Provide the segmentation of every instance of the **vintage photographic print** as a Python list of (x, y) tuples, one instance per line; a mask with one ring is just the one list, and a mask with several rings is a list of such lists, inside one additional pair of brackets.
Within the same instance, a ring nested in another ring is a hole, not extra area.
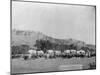
[(33, 73), (52, 72), (70, 71), (81, 70), (91, 70), (96, 69), (96, 6), (92, 5), (87, 5), (59, 3), (40, 2), (30, 1), (20, 1), (14, 0), (12, 1), (11, 2), (11, 74), (20, 74)]

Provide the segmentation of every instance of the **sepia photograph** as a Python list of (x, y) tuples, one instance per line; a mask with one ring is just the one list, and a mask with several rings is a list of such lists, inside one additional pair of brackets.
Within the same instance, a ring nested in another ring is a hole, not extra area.
[(36, 73), (55, 72), (71, 71), (90, 70), (95, 70), (96, 68), (96, 6), (92, 5), (71, 4), (63, 3), (42, 2), (32, 1), (16, 0), (12, 0), (11, 3), (11, 51), (11, 74), (19, 74)]

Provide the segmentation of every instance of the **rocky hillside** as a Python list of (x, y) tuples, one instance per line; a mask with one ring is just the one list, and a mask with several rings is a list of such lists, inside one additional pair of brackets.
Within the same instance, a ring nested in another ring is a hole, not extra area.
[(68, 45), (73, 44), (81, 47), (82, 46), (89, 46), (96, 47), (93, 45), (87, 45), (85, 42), (73, 39), (59, 39), (48, 36), (43, 34), (44, 33), (32, 31), (20, 30), (13, 29), (12, 32), (12, 40), (11, 45), (17, 45), (26, 44), (30, 46), (31, 47), (37, 42), (35, 41), (40, 39), (44, 40), (48, 40), (53, 43), (62, 44)]

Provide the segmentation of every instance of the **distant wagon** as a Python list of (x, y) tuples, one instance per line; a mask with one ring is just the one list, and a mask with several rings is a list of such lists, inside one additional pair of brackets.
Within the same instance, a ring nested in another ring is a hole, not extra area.
[(64, 53), (69, 54), (70, 54), (71, 50), (65, 50)]
[(82, 50), (78, 50), (77, 53), (77, 57), (84, 57), (85, 55), (85, 51), (81, 49)]
[(55, 50), (54, 53), (55, 53), (55, 57), (60, 57), (61, 55), (61, 51)]
[(47, 52), (45, 54), (45, 58), (54, 58), (54, 51), (52, 50), (47, 50)]
[(62, 53), (62, 57), (63, 57), (66, 58), (64, 57), (71, 58), (72, 57), (71, 52), (71, 50), (66, 50)]
[(37, 56), (37, 51), (35, 50), (30, 50), (28, 51), (29, 55), (29, 58), (36, 58)]
[(36, 58), (37, 56), (37, 51), (35, 50), (28, 50), (28, 53), (23, 56), (23, 57), (25, 60), (33, 58)]
[(72, 49), (71, 51), (70, 49), (70, 52), (73, 58), (74, 57), (77, 55), (77, 50)]
[(42, 50), (38, 50), (40, 51), (37, 51), (37, 56), (39, 57), (43, 57), (44, 56), (44, 52)]

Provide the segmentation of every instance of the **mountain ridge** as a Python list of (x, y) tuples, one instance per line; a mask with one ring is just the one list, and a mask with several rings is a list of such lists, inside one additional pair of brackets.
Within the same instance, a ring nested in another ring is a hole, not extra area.
[[(67, 39), (62, 39), (54, 38), (50, 36), (48, 36), (40, 32), (25, 30), (12, 29), (12, 36), (11, 34), (12, 40), (11, 38), (12, 42), (11, 40), (11, 45), (17, 45), (26, 44), (32, 47), (33, 45), (34, 47), (34, 45), (36, 41), (36, 40), (40, 40), (40, 39), (44, 40), (48, 40), (53, 43), (61, 44), (70, 45), (72, 44), (77, 45), (81, 47), (82, 46), (86, 46), (87, 45), (84, 41), (76, 40), (71, 38)], [(88, 44), (91, 45), (92, 45), (92, 44)], [(93, 46), (94, 46), (95, 45), (93, 45)]]

